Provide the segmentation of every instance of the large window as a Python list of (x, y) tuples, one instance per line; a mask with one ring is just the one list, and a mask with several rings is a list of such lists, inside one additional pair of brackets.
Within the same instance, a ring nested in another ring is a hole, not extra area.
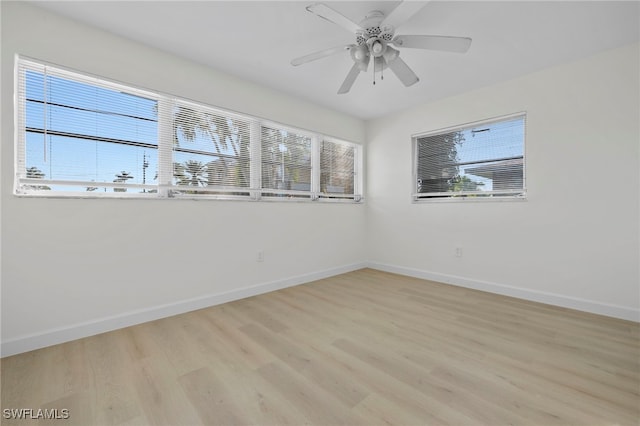
[(465, 199), (525, 198), (524, 152), (525, 122), (524, 113), (434, 132), (413, 137), (414, 157), (414, 200)]
[(330, 143), (325, 136), (170, 96), (138, 89), (27, 60), (18, 59), (16, 169), (15, 193), (19, 195), (58, 196), (174, 197), (272, 199), (343, 199), (359, 201), (361, 197), (362, 146), (334, 139)]

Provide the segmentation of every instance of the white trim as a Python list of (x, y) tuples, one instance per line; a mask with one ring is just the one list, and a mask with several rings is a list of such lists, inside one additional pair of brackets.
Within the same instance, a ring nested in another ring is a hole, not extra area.
[(414, 139), (452, 132), (470, 129), (471, 128), (504, 121), (508, 121), (515, 118), (522, 117), (525, 121), (525, 127), (526, 125), (526, 118), (527, 112), (525, 111), (518, 112), (476, 121), (428, 131), (416, 133), (411, 135), (411, 138)]
[(320, 191), (321, 183), (321, 146), (323, 138), (316, 135), (312, 138), (311, 169), (311, 178), (310, 187), (312, 194), (311, 198), (314, 202), (318, 199), (318, 195)]
[(520, 299), (597, 314), (640, 323), (640, 310), (579, 298), (566, 296), (553, 293), (532, 290), (496, 283), (418, 269), (375, 262), (367, 262), (367, 267), (378, 270), (417, 278), (435, 281), (442, 283), (513, 297)]
[(469, 203), (492, 202), (524, 202), (528, 201), (526, 194), (523, 190), (522, 195), (514, 196), (513, 195), (507, 196), (480, 196), (476, 197), (456, 196), (452, 196), (437, 198), (416, 197), (414, 193), (412, 196), (412, 204), (416, 205), (434, 203)]
[(500, 195), (511, 196), (516, 196), (525, 193), (523, 189), (508, 189), (503, 190), (477, 191), (468, 191), (446, 192), (417, 193), (412, 194), (413, 197), (418, 198), (440, 197), (444, 196), (448, 197), (452, 197), (465, 198), (465, 196), (471, 196), (486, 197), (490, 195), (495, 195), (502, 196)]
[[(157, 189), (159, 185), (151, 184), (141, 184), (121, 182), (106, 182), (86, 181), (58, 180), (52, 179), (46, 180), (35, 178), (18, 178), (18, 183), (26, 185), (34, 185), (41, 186), (48, 185), (71, 186), (95, 187), (108, 188), (120, 188), (124, 189), (128, 188), (139, 189)], [(193, 187), (188, 189), (194, 189)]]
[(211, 294), (148, 308), (137, 310), (63, 327), (53, 329), (8, 340), (2, 341), (0, 350), (1, 358), (94, 335), (159, 319), (225, 303), (318, 280), (364, 268), (367, 265), (363, 262), (346, 265), (282, 279), (249, 286), (221, 293)]

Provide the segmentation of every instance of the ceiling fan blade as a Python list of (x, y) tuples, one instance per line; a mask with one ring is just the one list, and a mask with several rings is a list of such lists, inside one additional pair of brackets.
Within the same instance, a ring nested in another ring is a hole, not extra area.
[(291, 65), (296, 66), (309, 62), (323, 58), (329, 56), (348, 50), (356, 45), (344, 45), (322, 50), (300, 57), (296, 58), (291, 61)]
[(405, 86), (410, 86), (418, 82), (420, 80), (417, 76), (400, 57), (396, 57), (393, 61), (386, 61), (388, 66)]
[(398, 47), (409, 48), (414, 48), (434, 50), (461, 53), (467, 52), (472, 42), (472, 38), (464, 37), (438, 36), (426, 35), (399, 35), (392, 40), (392, 44)]
[(353, 34), (362, 29), (359, 25), (355, 23), (338, 12), (325, 4), (321, 3), (316, 3), (306, 7), (307, 11), (315, 14), (321, 18), (336, 24), (344, 28)]
[(340, 94), (344, 94), (350, 91), (351, 88), (354, 83), (360, 72), (360, 68), (358, 63), (354, 63), (354, 64), (337, 93)]
[(396, 29), (407, 21), (428, 3), (425, 1), (402, 1), (389, 15), (382, 23), (384, 25), (389, 25)]

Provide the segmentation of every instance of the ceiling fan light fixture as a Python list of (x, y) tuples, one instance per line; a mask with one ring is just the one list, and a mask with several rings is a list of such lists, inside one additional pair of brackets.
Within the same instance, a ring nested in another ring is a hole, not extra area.
[(376, 40), (372, 45), (372, 50), (375, 55), (378, 56), (383, 53), (383, 47), (382, 43), (378, 40)]
[(387, 46), (387, 47), (382, 55), (386, 62), (389, 63), (394, 62), (399, 55), (399, 51), (389, 46)]
[(367, 71), (370, 55), (367, 46), (363, 45), (355, 46), (350, 49), (350, 53), (353, 60), (358, 66), (361, 71)]
[(363, 45), (351, 45), (350, 49), (350, 53), (352, 57), (354, 60), (358, 60), (358, 58), (361, 58), (368, 53), (368, 47)]
[(372, 37), (367, 40), (367, 43), (371, 56), (376, 57), (380, 57), (384, 53), (386, 46), (386, 42), (376, 37)]

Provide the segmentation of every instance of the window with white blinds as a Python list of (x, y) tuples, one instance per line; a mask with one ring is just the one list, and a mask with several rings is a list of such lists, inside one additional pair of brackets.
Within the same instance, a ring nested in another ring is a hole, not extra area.
[(280, 127), (261, 126), (261, 135), (262, 194), (266, 196), (272, 196), (304, 198), (312, 196), (312, 138), (313, 137)]
[(414, 156), (414, 200), (460, 199), (464, 200), (518, 198), (525, 198), (525, 164), (524, 160), (525, 114), (513, 115), (420, 135), (413, 138)]
[(19, 57), (17, 61), (17, 92), (16, 101), (17, 121), (15, 194), (30, 196), (139, 197), (285, 199), (319, 200), (332, 193), (338, 198), (359, 201), (361, 185), (356, 169), (361, 167), (362, 146), (343, 141), (319, 142), (328, 139), (323, 135), (284, 126), (249, 116), (158, 93), (138, 89)]
[(141, 91), (125, 90), (119, 86), (92, 78), (72, 74), (53, 68), (32, 63), (20, 62), (18, 83), (18, 122), (19, 128), (17, 154), (18, 189), (25, 192), (44, 191), (116, 192), (121, 194), (129, 191), (144, 192), (154, 189), (152, 183), (158, 160), (157, 119), (157, 101)]
[(174, 194), (215, 194), (248, 195), (251, 184), (250, 174), (251, 170), (251, 120), (212, 109), (183, 102), (175, 101), (172, 108), (173, 153), (172, 160), (173, 180)]
[(320, 149), (320, 197), (329, 198), (352, 198), (356, 193), (355, 180), (356, 170), (356, 146), (349, 144), (327, 140), (323, 140)]

